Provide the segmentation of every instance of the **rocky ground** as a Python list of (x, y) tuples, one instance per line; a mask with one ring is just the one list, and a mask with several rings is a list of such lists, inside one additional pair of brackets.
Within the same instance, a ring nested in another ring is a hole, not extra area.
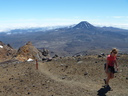
[[(106, 88), (103, 87), (104, 83), (103, 79), (104, 79), (106, 75), (105, 76), (104, 69), (105, 57), (101, 57), (90, 55), (92, 56), (87, 56), (67, 57), (57, 57), (53, 59), (54, 60), (48, 62), (44, 61), (38, 62), (38, 69), (37, 71), (35, 62), (24, 62), (12, 61), (1, 63), (0, 64), (0, 71), (1, 69), (0, 76), (0, 96), (98, 96), (128, 96), (128, 55), (120, 55), (118, 58), (119, 69), (118, 73), (115, 74), (115, 78), (112, 80), (110, 82), (110, 87)], [(110, 88), (111, 87), (114, 90), (110, 90)]]

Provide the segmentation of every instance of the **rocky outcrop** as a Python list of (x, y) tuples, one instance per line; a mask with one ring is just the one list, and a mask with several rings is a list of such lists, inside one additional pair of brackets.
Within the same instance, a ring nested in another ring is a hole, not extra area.
[(20, 60), (21, 61), (25, 61), (31, 58), (32, 59), (36, 59), (41, 60), (43, 57), (42, 52), (41, 52), (36, 48), (34, 47), (30, 41), (29, 42), (24, 45), (25, 46), (20, 47), (16, 55), (16, 59)]
[(33, 61), (37, 59), (37, 60), (41, 60), (42, 62), (43, 58), (47, 58), (47, 61), (51, 61), (53, 59), (51, 59), (49, 54), (49, 50), (45, 49), (41, 50), (39, 50), (35, 47), (33, 45), (31, 41), (30, 43), (30, 41), (23, 46), (21, 47), (17, 50), (12, 48), (10, 44), (7, 44), (7, 45), (0, 41), (0, 62), (2, 62), (10, 60), (26, 61)]
[(16, 54), (16, 50), (13, 48), (12, 48), (10, 44), (6, 44), (8, 45), (4, 44), (1, 40), (0, 43), (0, 62), (2, 62), (13, 58)]
[(42, 55), (47, 56), (49, 55), (49, 50), (45, 49), (46, 48), (43, 48), (42, 53)]

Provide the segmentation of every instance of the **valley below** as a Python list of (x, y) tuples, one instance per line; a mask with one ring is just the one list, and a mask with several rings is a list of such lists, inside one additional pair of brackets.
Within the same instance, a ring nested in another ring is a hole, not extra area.
[(111, 50), (112, 48), (116, 48), (120, 50), (120, 52), (124, 53), (128, 53), (128, 30), (111, 27), (98, 27), (91, 24), (86, 21), (83, 21), (73, 26), (66, 27), (53, 29), (49, 30), (41, 31), (34, 29), (29, 32), (30, 29), (26, 30), (20, 29), (12, 30), (8, 32), (6, 32), (0, 33), (0, 41), (5, 42), (3, 43), (10, 44), (13, 48), (17, 49), (25, 44), (26, 42), (31, 41), (36, 48), (41, 49), (45, 48), (49, 50), (53, 53), (53, 52), (59, 55), (60, 56), (70, 56), (81, 53), (88, 54), (93, 50), (95, 50), (91, 53), (96, 54), (97, 54), (101, 51), (97, 51), (100, 50), (104, 51), (107, 50)]

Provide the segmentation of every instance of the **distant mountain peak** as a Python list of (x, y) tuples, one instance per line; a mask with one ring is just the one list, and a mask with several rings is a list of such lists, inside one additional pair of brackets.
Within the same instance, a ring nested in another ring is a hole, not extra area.
[(80, 23), (73, 27), (73, 28), (78, 29), (90, 29), (95, 28), (95, 27), (86, 21), (81, 21)]

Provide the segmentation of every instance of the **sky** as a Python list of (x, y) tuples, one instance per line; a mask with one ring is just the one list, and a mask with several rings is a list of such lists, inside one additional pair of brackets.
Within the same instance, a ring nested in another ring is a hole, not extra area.
[(40, 27), (64, 25), (68, 25), (77, 24), (82, 21), (86, 21), (96, 26), (110, 26), (117, 27), (121, 28), (128, 29), (128, 0), (0, 0), (0, 32), (6, 30), (18, 28), (23, 28)]

